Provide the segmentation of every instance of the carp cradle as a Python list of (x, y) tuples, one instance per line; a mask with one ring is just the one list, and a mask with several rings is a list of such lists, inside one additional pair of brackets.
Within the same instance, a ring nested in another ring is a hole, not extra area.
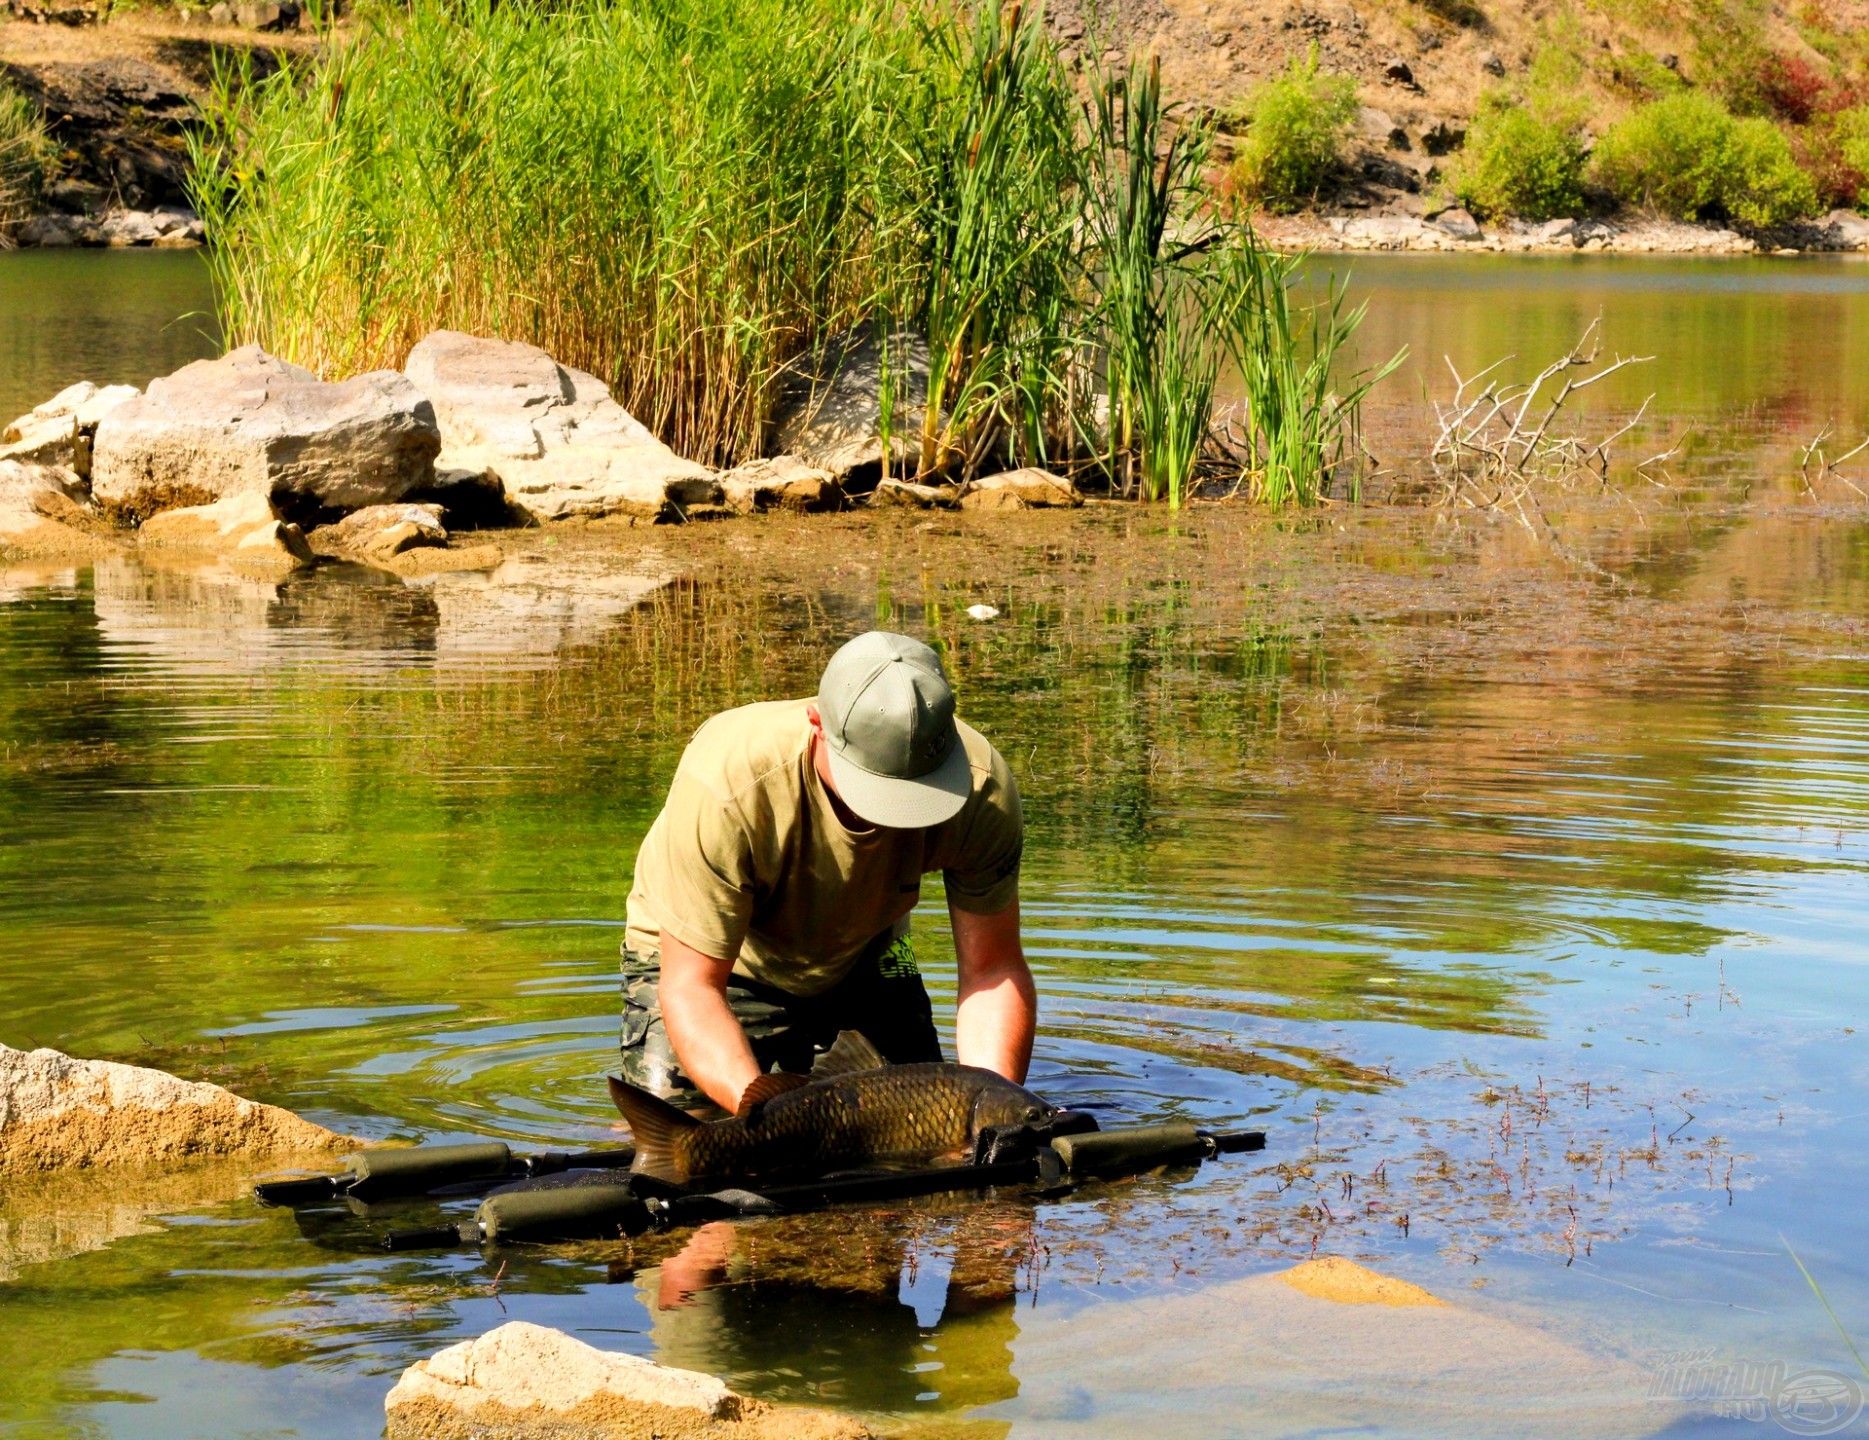
[(455, 1246), (617, 1238), (735, 1218), (811, 1212), (839, 1204), (873, 1202), (951, 1191), (1029, 1184), (1040, 1196), (1063, 1194), (1085, 1180), (1112, 1178), (1264, 1148), (1263, 1131), (1213, 1132), (1179, 1121), (1101, 1131), (1092, 1115), (1067, 1109), (1039, 1125), (992, 1128), (980, 1133), (971, 1159), (962, 1164), (825, 1177), (810, 1182), (691, 1191), (638, 1175), (617, 1175), (633, 1161), (634, 1147), (515, 1156), (500, 1142), (364, 1150), (348, 1157), (340, 1174), (260, 1183), (254, 1191), (261, 1203), (297, 1208), (343, 1202), (360, 1211), (363, 1202), (420, 1196), (448, 1198), (485, 1193), (473, 1215), (456, 1223), (380, 1234), (377, 1243), (392, 1251), (451, 1248)]

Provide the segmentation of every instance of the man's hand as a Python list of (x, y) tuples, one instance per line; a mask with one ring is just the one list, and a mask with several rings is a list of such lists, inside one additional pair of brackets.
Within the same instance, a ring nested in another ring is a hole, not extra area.
[(686, 1074), (713, 1101), (731, 1114), (737, 1111), (742, 1093), (761, 1072), (744, 1031), (725, 998), (733, 961), (710, 958), (664, 930), (661, 939), (659, 991), (663, 1020), (672, 1047)]
[(996, 915), (977, 915), (949, 905), (958, 961), (958, 990), (956, 1024), (957, 1059), (963, 1064), (989, 1069), (1016, 1083), (1023, 1083), (1029, 1066), (1036, 1021), (1035, 987), (1021, 946), (1019, 908), (1017, 901)]

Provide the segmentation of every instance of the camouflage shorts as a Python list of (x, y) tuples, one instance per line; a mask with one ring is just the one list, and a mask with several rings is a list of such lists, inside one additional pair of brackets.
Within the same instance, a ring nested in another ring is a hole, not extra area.
[[(891, 1063), (938, 1061), (942, 1056), (930, 1003), (908, 937), (880, 941), (830, 990), (814, 996), (798, 996), (734, 974), (725, 994), (763, 1069), (808, 1072), (815, 1055), (827, 1048), (844, 1028), (861, 1031)], [(631, 1083), (682, 1103), (703, 1102), (704, 1096), (680, 1068), (665, 1030), (660, 1004), (658, 957), (625, 950), (622, 963), (623, 1005), (620, 1032), (622, 1076)]]

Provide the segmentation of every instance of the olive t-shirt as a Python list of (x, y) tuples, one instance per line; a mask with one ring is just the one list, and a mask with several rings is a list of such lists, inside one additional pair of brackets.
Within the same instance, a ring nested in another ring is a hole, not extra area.
[(957, 727), (972, 769), (972, 794), (954, 819), (928, 829), (847, 828), (839, 818), (812, 762), (806, 700), (759, 703), (720, 713), (697, 730), (680, 761), (664, 806), (642, 843), (628, 900), (626, 945), (642, 955), (657, 953), (664, 930), (705, 955), (735, 958), (735, 972), (801, 996), (821, 993), (842, 978), (869, 943), (892, 929), (900, 934), (919, 897), (922, 875), (941, 870), (951, 906), (971, 913), (996, 914), (1016, 900), (1023, 820), (1016, 785), (1003, 759), (986, 739), (963, 722)]

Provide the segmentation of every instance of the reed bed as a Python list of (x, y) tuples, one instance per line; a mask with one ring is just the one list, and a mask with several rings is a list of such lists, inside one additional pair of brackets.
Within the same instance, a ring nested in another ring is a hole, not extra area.
[[(413, 343), (438, 326), (525, 339), (609, 382), (621, 403), (682, 454), (723, 465), (769, 453), (778, 406), (809, 360), (855, 333), (927, 341), (929, 400), (902, 450), (911, 478), (963, 478), (1010, 464), (1040, 464), (1176, 505), (1212, 481), (1280, 502), (1320, 499), (1347, 458), (1363, 388), (1332, 389), (1339, 353), (1361, 315), (1332, 302), (1324, 323), (1292, 322), (1292, 261), (1266, 254), (1207, 185), (1208, 132), (1165, 101), (1153, 65), (1076, 75), (1021, 3), (957, 8), (910, 0), (589, 0), (560, 7), (482, 0), (417, 0), (373, 14), (355, 41), (262, 80), (236, 68), (221, 73), (193, 151), (197, 203), (208, 224), (225, 331), (330, 374), (400, 364)], [(1214, 396), (1229, 362), (1245, 374), (1254, 445), (1242, 447), (1214, 425)], [(884, 365), (884, 415), (897, 415), (901, 365)]]

